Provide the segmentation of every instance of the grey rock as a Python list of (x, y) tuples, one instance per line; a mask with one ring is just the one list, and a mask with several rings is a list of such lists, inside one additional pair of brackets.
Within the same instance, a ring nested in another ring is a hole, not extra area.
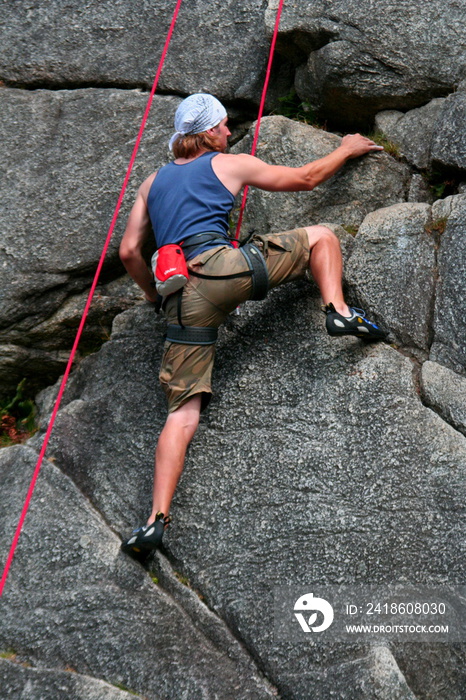
[[(378, 208), (406, 200), (410, 176), (408, 168), (383, 153), (376, 153), (351, 161), (335, 176), (310, 192), (267, 192), (251, 188), (244, 219), (243, 230), (254, 229), (259, 233), (290, 229), (326, 221), (331, 221), (353, 230), (358, 227), (368, 212)], [(325, 156), (340, 145), (340, 137), (308, 125), (279, 116), (272, 116), (262, 120), (259, 140), (256, 155), (268, 163), (296, 167)], [(252, 135), (250, 134), (235, 146), (234, 152), (250, 152)]]
[[(54, 314), (25, 331), (24, 326), (21, 331), (14, 324), (3, 332), (0, 336), (10, 341), (0, 345), (0, 395), (9, 396), (22, 379), (26, 377), (28, 381), (28, 392), (54, 382), (63, 371), (68, 361), (69, 351), (73, 344), (88, 296), (88, 291), (68, 297)], [(125, 276), (105, 285), (98, 285), (95, 291), (95, 296), (88, 315), (76, 356), (77, 361), (88, 354), (97, 350), (110, 336), (112, 321), (115, 315), (137, 303), (141, 303), (141, 291)]]
[(439, 222), (443, 220), (446, 221), (451, 214), (455, 206), (457, 195), (451, 195), (443, 199), (439, 199), (434, 202), (432, 206), (432, 218), (433, 222)]
[[(196, 626), (171, 595), (155, 584), (141, 567), (119, 552), (120, 541), (76, 487), (48, 458), (43, 465), (0, 605), (2, 624), (0, 631), (0, 649), (14, 650), (17, 661), (29, 663), (34, 667), (63, 671), (67, 668), (106, 682), (123, 686), (150, 700), (173, 697), (251, 699), (271, 697), (271, 691), (248, 656), (225, 629), (223, 637), (229, 640), (228, 648), (220, 647)], [(2, 542), (11, 539), (38, 453), (29, 447), (12, 447), (0, 452), (0, 477), (5, 498), (0, 520)]]
[(408, 196), (408, 202), (424, 202), (432, 204), (434, 200), (434, 196), (425, 178), (420, 174), (413, 174), (410, 185)]
[(466, 374), (466, 240), (464, 234), (466, 223), (466, 195), (459, 195), (448, 199), (445, 204), (434, 209), (437, 214), (448, 214), (448, 219), (443, 224), (444, 231), (440, 237), (440, 244), (438, 256), (438, 270), (439, 278), (436, 297), (434, 323), (434, 340), (429, 358), (461, 374)]
[(0, 677), (2, 698), (8, 698), (20, 700), (68, 700), (132, 700), (136, 697), (141, 698), (141, 695), (124, 691), (102, 681), (70, 671), (31, 668), (0, 658)]
[[(370, 122), (377, 112), (386, 109), (408, 109), (421, 106), (433, 98), (442, 97), (452, 91), (466, 75), (466, 60), (463, 49), (466, 37), (463, 5), (453, 0), (435, 0), (421, 5), (413, 0), (384, 0), (376, 4), (371, 0), (356, 2), (336, 0), (330, 4), (325, 0), (296, 1), (287, 3), (281, 23), (280, 52), (301, 64), (297, 72), (296, 86), (301, 97), (309, 101), (326, 118), (345, 124), (358, 124)], [(265, 17), (270, 31), (274, 15), (270, 10)]]
[[(137, 91), (99, 90), (51, 91), (32, 91), (1, 89), (2, 115), (0, 131), (5, 156), (0, 165), (1, 177), (7, 184), (3, 189), (0, 219), (0, 281), (1, 295), (0, 324), (0, 374), (3, 392), (11, 392), (22, 377), (29, 377), (33, 389), (54, 381), (64, 367), (65, 351), (71, 347), (80, 314), (103, 247), (148, 97)], [(156, 97), (151, 112), (116, 229), (108, 251), (101, 282), (83, 338), (83, 351), (95, 347), (109, 331), (113, 317), (134, 302), (134, 292), (129, 287), (117, 289), (107, 284), (124, 272), (116, 252), (137, 187), (154, 169), (154, 163), (167, 162), (167, 145), (174, 113), (180, 99), (175, 97)]]
[(378, 113), (375, 117), (375, 126), (385, 135), (389, 138), (394, 131), (399, 121), (403, 119), (404, 113), (400, 111), (396, 110), (385, 110)]
[(435, 167), (456, 171), (464, 174), (466, 170), (466, 140), (465, 136), (466, 124), (466, 92), (457, 92), (446, 99), (436, 122), (432, 140), (432, 162)]
[[(10, 84), (29, 85), (43, 87), (54, 86), (151, 87), (176, 4), (170, 0), (148, 3), (143, 0), (92, 3), (84, 6), (78, 2), (63, 3), (58, 0), (35, 6), (8, 0), (2, 4), (2, 38), (0, 58), (0, 78)], [(260, 0), (240, 4), (235, 0), (183, 3), (172, 38), (158, 88), (176, 94), (188, 94), (192, 92), (211, 92), (226, 100), (243, 99), (258, 101), (267, 59), (268, 46), (263, 19), (266, 1)], [(52, 41), (50, 37), (50, 27), (54, 28)]]
[[(273, 587), (306, 583), (386, 583), (404, 580), (433, 585), (461, 583), (464, 540), (463, 524), (466, 440), (421, 403), (412, 379), (412, 362), (388, 346), (365, 345), (357, 339), (332, 340), (323, 331), (323, 317), (305, 281), (274, 290), (265, 302), (244, 304), (240, 316), (230, 318), (221, 332), (214, 378), (216, 393), (190, 448), (187, 464), (173, 503), (173, 521), (164, 542), (173, 566), (184, 574), (212, 611), (223, 619), (252, 655), (282, 696), (296, 699), (336, 697), (364, 699), (410, 697), (400, 669), (404, 662), (403, 644), (393, 646), (393, 656), (374, 653), (363, 643), (289, 647), (273, 638)], [(160, 348), (149, 308), (137, 307), (116, 318), (113, 338), (95, 355), (83, 362), (69, 387), (49, 452), (118, 532), (147, 515), (152, 475), (152, 450), (166, 409), (155, 387)], [(460, 700), (464, 679), (462, 654), (448, 645), (442, 645), (443, 672), (431, 679), (432, 698), (447, 686), (449, 700)], [(427, 644), (410, 651), (416, 666), (410, 673), (409, 688), (415, 697), (434, 650)], [(348, 678), (354, 679), (358, 693), (349, 691)], [(100, 419), (101, 431), (90, 429)]]
[(405, 114), (394, 111), (384, 111), (376, 115), (375, 122), (378, 129), (390, 140), (400, 147), (402, 154), (409, 163), (420, 169), (427, 169), (431, 164), (431, 145), (438, 118), (443, 124), (444, 120), (440, 115), (446, 100), (439, 98), (431, 101), (425, 106), (409, 111)]
[(430, 332), (432, 320), (436, 275), (436, 243), (429, 229), (431, 206), (421, 203), (415, 204), (405, 203), (378, 210), (367, 215), (356, 236), (354, 246), (345, 270), (345, 278), (360, 304), (385, 324), (402, 344), (419, 348), (427, 352), (431, 343)]
[[(322, 673), (322, 683), (315, 683), (312, 696), (312, 700), (328, 700), (340, 698), (370, 698), (374, 700), (416, 700), (416, 697), (410, 689), (391, 652), (388, 648), (381, 646), (375, 646), (362, 658), (358, 658), (338, 665), (328, 670), (324, 677)], [(303, 687), (299, 697), (306, 698), (304, 682), (306, 678), (305, 674), (297, 677), (294, 681)]]
[(466, 433), (466, 408), (464, 399), (466, 390), (466, 378), (435, 362), (428, 361), (423, 364), (421, 377), (424, 401), (441, 415), (443, 419), (465, 435)]

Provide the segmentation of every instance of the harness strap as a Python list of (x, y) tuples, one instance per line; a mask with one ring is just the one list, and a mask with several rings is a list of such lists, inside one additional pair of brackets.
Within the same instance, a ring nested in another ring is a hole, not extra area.
[(185, 327), (183, 323), (182, 322), (181, 316), (182, 312), (182, 295), (183, 289), (182, 289), (178, 291), (177, 306), (177, 315), (179, 326), (184, 329)]
[(172, 324), (167, 324), (166, 340), (180, 344), (195, 345), (208, 345), (213, 344), (216, 342), (218, 335), (218, 329), (214, 327), (200, 327), (184, 326)]
[(267, 268), (264, 257), (258, 248), (253, 244), (248, 243), (241, 247), (240, 249), (250, 269), (245, 271), (228, 275), (208, 275), (200, 273), (196, 271), (190, 270), (190, 275), (204, 279), (221, 280), (238, 278), (248, 276), (252, 276), (252, 290), (250, 300), (261, 300), (265, 298), (268, 292), (269, 281)]
[(208, 242), (217, 241), (219, 245), (226, 244), (229, 242), (227, 238), (216, 232), (205, 232), (191, 235), (179, 244), (182, 248), (186, 258), (192, 251)]
[(244, 256), (252, 273), (252, 292), (250, 298), (252, 300), (262, 300), (267, 296), (269, 284), (268, 270), (263, 256), (259, 249), (252, 243), (248, 243), (241, 247), (240, 249)]
[(200, 273), (196, 271), (190, 270), (190, 275), (204, 279), (219, 280), (241, 278), (239, 277), (252, 276), (254, 272), (250, 269), (245, 271), (228, 275), (208, 275)]

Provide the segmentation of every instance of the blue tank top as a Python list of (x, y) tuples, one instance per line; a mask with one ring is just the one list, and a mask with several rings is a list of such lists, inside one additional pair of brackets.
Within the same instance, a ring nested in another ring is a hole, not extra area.
[[(221, 182), (213, 171), (212, 160), (219, 153), (215, 152), (208, 152), (185, 164), (170, 163), (159, 170), (150, 189), (147, 202), (148, 209), (158, 248), (168, 244), (179, 243), (189, 236), (204, 232), (215, 232), (225, 237), (225, 243), (233, 247), (228, 237), (229, 223), (229, 213), (234, 203), (235, 197)], [(188, 255), (188, 259), (213, 246), (218, 246), (218, 242), (203, 245)]]

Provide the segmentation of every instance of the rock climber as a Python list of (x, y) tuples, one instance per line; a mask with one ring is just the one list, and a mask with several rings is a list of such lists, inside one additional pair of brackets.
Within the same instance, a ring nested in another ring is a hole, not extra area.
[(229, 213), (240, 190), (247, 185), (270, 191), (309, 191), (334, 175), (348, 160), (384, 149), (360, 134), (346, 135), (334, 151), (324, 157), (299, 167), (270, 165), (251, 155), (226, 153), (229, 131), (227, 114), (223, 105), (212, 95), (201, 93), (192, 95), (181, 102), (175, 113), (175, 131), (169, 143), (175, 159), (150, 176), (140, 186), (120, 247), (120, 256), (129, 274), (142, 290), (148, 302), (157, 302), (154, 278), (141, 253), (147, 238), (154, 233), (158, 250), (177, 243), (182, 249), (190, 277), (181, 290), (164, 297), (163, 308), (168, 322), (166, 339), (159, 378), (168, 400), (168, 416), (156, 446), (152, 511), (145, 525), (137, 528), (122, 544), (123, 551), (142, 561), (161, 544), (163, 533), (170, 520), (170, 504), (184, 465), (186, 450), (196, 431), (201, 413), (211, 398), (211, 376), (218, 327), (239, 304), (250, 298), (264, 298), (268, 289), (303, 276), (308, 268), (320, 290), (326, 315), (326, 329), (331, 336), (350, 334), (372, 340), (383, 340), (387, 334), (367, 318), (362, 310), (351, 308), (345, 302), (342, 289), (342, 257), (338, 237), (328, 228), (321, 225), (307, 226), (286, 232), (252, 236), (249, 245), (237, 247), (229, 236)]

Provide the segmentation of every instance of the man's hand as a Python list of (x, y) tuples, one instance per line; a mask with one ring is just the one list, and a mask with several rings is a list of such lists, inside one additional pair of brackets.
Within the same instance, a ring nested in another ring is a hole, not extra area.
[(374, 151), (384, 151), (383, 147), (378, 145), (373, 141), (359, 134), (350, 134), (342, 138), (341, 147), (346, 149), (348, 154), (347, 157), (350, 159), (358, 157)]

